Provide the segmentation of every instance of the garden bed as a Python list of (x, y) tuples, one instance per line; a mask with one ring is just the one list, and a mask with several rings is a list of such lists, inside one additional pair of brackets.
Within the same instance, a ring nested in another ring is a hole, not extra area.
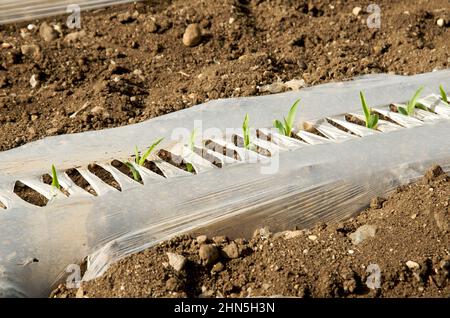
[[(184, 236), (173, 239), (126, 258), (113, 265), (102, 277), (82, 284), (79, 290), (67, 290), (62, 284), (50, 297), (136, 297), (242, 297), (253, 296), (338, 297), (450, 297), (450, 256), (447, 249), (450, 244), (450, 178), (438, 166), (428, 171), (422, 179), (413, 184), (398, 188), (386, 199), (376, 198), (370, 203), (370, 207), (355, 218), (336, 224), (320, 224), (313, 228), (299, 231), (295, 230), (272, 234), (269, 229), (258, 230), (250, 240), (219, 237), (209, 238)], [(181, 270), (177, 271), (169, 265), (168, 252), (181, 255), (188, 261)], [(205, 264), (205, 254), (200, 251), (202, 246), (213, 246), (221, 252), (219, 257)], [(374, 275), (373, 268), (380, 269), (380, 288), (371, 289), (366, 282), (370, 275)], [(357, 237), (357, 231), (364, 234)]]

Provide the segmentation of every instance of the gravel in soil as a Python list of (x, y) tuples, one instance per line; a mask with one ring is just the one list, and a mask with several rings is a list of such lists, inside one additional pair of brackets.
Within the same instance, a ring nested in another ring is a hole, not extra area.
[(213, 99), (274, 93), (320, 83), (345, 80), (364, 74), (377, 73), (415, 74), (449, 67), (450, 59), (447, 44), (450, 40), (450, 3), (446, 0), (413, 2), (409, 0), (390, 1), (382, 0), (376, 1), (381, 9), (381, 28), (369, 28), (366, 22), (371, 13), (364, 11), (370, 1), (301, 1), (276, 0), (176, 1), (161, 0), (143, 2), (82, 14), (82, 30), (68, 29), (65, 25), (66, 15), (35, 22), (35, 27), (27, 28), (29, 22), (0, 26), (0, 152), (48, 136), (114, 127), (138, 122)]
[(187, 235), (178, 237), (123, 259), (112, 265), (102, 277), (82, 284), (79, 290), (68, 290), (61, 284), (50, 297), (233, 297), (264, 296), (327, 297), (450, 297), (450, 177), (444, 173), (440, 167), (435, 166), (414, 184), (400, 187), (387, 198), (374, 198), (367, 209), (354, 218), (338, 224), (320, 224), (310, 229), (288, 231), (272, 234), (268, 228), (257, 230), (252, 239), (229, 239), (223, 236), (211, 238), (201, 236), (194, 238)]

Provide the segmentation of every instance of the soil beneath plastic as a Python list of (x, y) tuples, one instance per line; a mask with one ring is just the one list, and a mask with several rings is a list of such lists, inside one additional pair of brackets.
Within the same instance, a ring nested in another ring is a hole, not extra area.
[[(42, 25), (42, 21), (33, 21), (34, 27), (26, 28), (30, 22), (0, 26), (0, 152), (47, 136), (113, 127), (134, 123), (204, 102), (210, 99), (266, 94), (297, 88), (303, 84), (308, 85), (349, 79), (355, 76), (372, 73), (416, 74), (449, 67), (450, 59), (447, 44), (450, 40), (450, 3), (446, 0), (413, 2), (409, 0), (394, 1), (384, 0), (376, 1), (381, 9), (381, 29), (368, 28), (366, 21), (370, 14), (364, 11), (370, 1), (281, 1), (277, 0), (175, 1), (158, 0), (128, 5), (82, 14), (81, 21), (82, 30), (70, 30), (65, 26), (66, 16), (46, 19), (49, 25), (56, 24), (58, 32)], [(182, 40), (186, 25), (198, 22), (203, 34), (199, 44), (192, 47), (184, 46)], [(356, 16), (352, 11), (357, 5), (364, 9)], [(437, 24), (438, 19), (443, 19), (442, 27)]]
[[(386, 199), (378, 198), (373, 199), (369, 208), (356, 217), (338, 224), (321, 224), (311, 229), (287, 231), (273, 234), (267, 228), (258, 230), (250, 240), (221, 237), (214, 238), (182, 236), (163, 243), (123, 259), (112, 265), (101, 278), (83, 283), (79, 290), (68, 290), (62, 285), (52, 293), (51, 297), (233, 297), (280, 296), (311, 297), (450, 297), (450, 177), (442, 172), (441, 167), (432, 167), (424, 177), (413, 184), (399, 188)], [(175, 270), (173, 263), (169, 261), (168, 252), (177, 254), (181, 259), (180, 268)]]

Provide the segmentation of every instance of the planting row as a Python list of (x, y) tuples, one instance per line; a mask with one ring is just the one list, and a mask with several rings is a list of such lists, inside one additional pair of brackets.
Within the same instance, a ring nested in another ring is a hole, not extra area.
[[(450, 108), (446, 94), (441, 85), (440, 95), (432, 95), (419, 99), (422, 86), (406, 104), (393, 104), (378, 108), (369, 108), (364, 93), (360, 92), (362, 111), (358, 113), (348, 113), (311, 122), (304, 122), (301, 129), (294, 129), (295, 117), (300, 102), (298, 99), (291, 108), (286, 118), (274, 121), (274, 128), (260, 128), (253, 131), (250, 127), (250, 118), (246, 114), (241, 130), (231, 135), (230, 142), (225, 138), (206, 138), (200, 145), (196, 144), (196, 130), (192, 132), (186, 145), (177, 144), (169, 149), (156, 149), (163, 139), (158, 139), (142, 155), (136, 146), (132, 160), (115, 160), (105, 163), (94, 163), (86, 167), (72, 168), (59, 174), (53, 164), (51, 168), (51, 173), (41, 176), (38, 181), (33, 179), (16, 181), (13, 193), (28, 203), (41, 207), (45, 206), (54, 200), (71, 196), (86, 195), (98, 196), (111, 191), (122, 191), (129, 188), (168, 178), (193, 175), (215, 168), (221, 168), (225, 165), (243, 162), (256, 162), (266, 160), (282, 151), (296, 150), (305, 146), (333, 142), (339, 142), (355, 138), (412, 127), (444, 118), (450, 119)], [(2, 202), (2, 196), (0, 192), (0, 209), (7, 209), (9, 201)]]

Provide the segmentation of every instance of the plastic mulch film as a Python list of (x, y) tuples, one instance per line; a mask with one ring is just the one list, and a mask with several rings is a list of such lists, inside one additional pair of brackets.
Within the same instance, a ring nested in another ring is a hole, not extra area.
[[(46, 138), (0, 154), (0, 200), (6, 208), (0, 208), (0, 296), (47, 296), (53, 286), (67, 278), (67, 266), (80, 263), (88, 255), (88, 267), (83, 279), (92, 279), (102, 274), (111, 263), (176, 235), (184, 233), (218, 233), (232, 237), (250, 236), (257, 227), (268, 226), (275, 231), (295, 227), (308, 227), (318, 222), (338, 221), (353, 215), (365, 207), (372, 197), (385, 194), (396, 186), (413, 181), (433, 164), (440, 164), (446, 171), (450, 170), (450, 113), (437, 94), (439, 85), (450, 88), (450, 70), (412, 76), (374, 75), (342, 83), (332, 83), (281, 94), (248, 98), (217, 100), (125, 127)], [(131, 161), (135, 144), (142, 152), (161, 136), (165, 138), (149, 159), (159, 170), (134, 165), (142, 178), (138, 182), (126, 175), (116, 163)], [(437, 116), (426, 116), (420, 111), (410, 118), (393, 112), (389, 104), (405, 104), (420, 85), (426, 86), (420, 102)], [(284, 117), (296, 98), (301, 98), (293, 139), (283, 136), (270, 129), (274, 119)], [(382, 116), (378, 131), (369, 131), (348, 116), (358, 119), (361, 115), (359, 90), (364, 90), (368, 104)], [(40, 207), (24, 201), (13, 190), (18, 181), (41, 194), (49, 202)], [(52, 163), (57, 167), (60, 185), (67, 191), (66, 196), (42, 181), (42, 175), (49, 173)], [(253, 146), (249, 151), (242, 146), (243, 135), (240, 129), (245, 114), (249, 114)], [(117, 187), (110, 186), (86, 167), (94, 163), (108, 171)], [(76, 185), (68, 172), (74, 168), (90, 187), (88, 192)], [(195, 145), (186, 143), (194, 127), (197, 134)]]
[(0, 0), (0, 24), (4, 24), (22, 21), (32, 20), (62, 14), (69, 14), (74, 12), (78, 9), (82, 11), (102, 8), (125, 3), (136, 2), (139, 1), (127, 0), (58, 0)]

